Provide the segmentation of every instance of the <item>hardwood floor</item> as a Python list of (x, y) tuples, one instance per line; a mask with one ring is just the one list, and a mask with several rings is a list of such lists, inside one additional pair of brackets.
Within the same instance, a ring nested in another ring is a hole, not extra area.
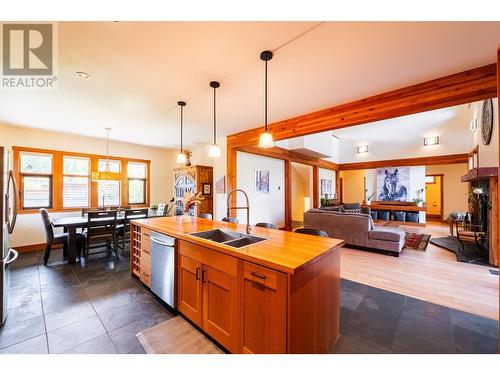
[[(457, 262), (454, 254), (429, 243), (426, 252), (404, 249), (399, 258), (373, 252), (343, 248), (341, 255), (341, 277), (350, 280), (409, 296), (437, 304), (498, 320), (499, 298), (499, 282), (498, 277), (491, 274), (488, 267)], [(448, 226), (440, 223), (428, 223), (425, 228), (415, 227), (401, 227), (411, 232), (426, 233), (436, 237), (448, 235)]]

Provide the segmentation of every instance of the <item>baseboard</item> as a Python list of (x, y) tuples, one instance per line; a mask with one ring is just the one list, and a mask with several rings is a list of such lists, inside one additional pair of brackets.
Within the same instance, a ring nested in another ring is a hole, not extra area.
[[(39, 243), (37, 244), (26, 245), (13, 247), (18, 253), (26, 253), (40, 251), (44, 251), (47, 244), (43, 243)], [(62, 244), (56, 244), (51, 247), (54, 249), (62, 248)]]

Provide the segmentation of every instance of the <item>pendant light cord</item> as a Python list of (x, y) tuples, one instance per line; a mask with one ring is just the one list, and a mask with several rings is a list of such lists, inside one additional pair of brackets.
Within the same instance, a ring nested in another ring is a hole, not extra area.
[(181, 124), (180, 139), (180, 151), (182, 154), (183, 150), (183, 106), (181, 106), (180, 120)]
[(214, 98), (213, 111), (214, 129), (213, 143), (215, 146), (216, 142), (216, 87), (214, 87)]
[(267, 109), (268, 103), (268, 81), (267, 83), (268, 77), (268, 62), (266, 59), (265, 64), (265, 131), (267, 134), (268, 130), (268, 107)]

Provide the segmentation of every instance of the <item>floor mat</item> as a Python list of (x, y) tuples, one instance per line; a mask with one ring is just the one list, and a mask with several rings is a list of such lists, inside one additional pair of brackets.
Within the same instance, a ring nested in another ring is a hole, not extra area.
[(223, 354), (224, 352), (220, 349), (206, 337), (184, 319), (180, 316), (177, 316), (137, 334), (137, 338), (147, 354)]
[(421, 251), (425, 251), (428, 245), (431, 235), (406, 232), (405, 245), (405, 249), (417, 250)]

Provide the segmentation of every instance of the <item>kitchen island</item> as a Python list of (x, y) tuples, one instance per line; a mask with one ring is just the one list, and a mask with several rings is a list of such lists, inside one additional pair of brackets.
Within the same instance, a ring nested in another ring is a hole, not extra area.
[(341, 240), (300, 234), (271, 229), (252, 227), (251, 234), (261, 241), (238, 248), (230, 245), (234, 241), (218, 242), (192, 234), (201, 232), (210, 233), (219, 228), (218, 234), (245, 234), (245, 226), (230, 223), (194, 218), (187, 222), (181, 217), (164, 217), (132, 221), (131, 234), (131, 273), (150, 288), (151, 282), (150, 236), (153, 231), (175, 238), (175, 305), (181, 314), (232, 353), (328, 353), (339, 336), (340, 282), (340, 247), (345, 243)]

